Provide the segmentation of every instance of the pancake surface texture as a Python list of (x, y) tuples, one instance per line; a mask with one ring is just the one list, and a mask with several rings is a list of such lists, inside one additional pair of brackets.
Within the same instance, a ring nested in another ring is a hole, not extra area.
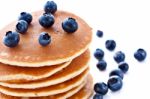
[(90, 97), (90, 95), (91, 97), (94, 91), (93, 90), (93, 79), (91, 75), (89, 75), (88, 78), (86, 85), (77, 93), (67, 99), (89, 99)]
[(88, 68), (88, 64), (90, 59), (90, 53), (88, 49), (87, 51), (86, 51), (81, 55), (75, 59), (73, 60), (72, 61), (67, 67), (53, 75), (47, 78), (40, 80), (28, 82), (23, 83), (19, 82), (21, 83), (14, 83), (0, 82), (0, 85), (12, 88), (19, 88), (32, 89), (37, 88), (44, 87), (48, 86), (53, 85), (64, 82), (65, 81), (73, 78), (79, 75)]
[(37, 97), (46, 96), (53, 95), (66, 92), (67, 91), (71, 90), (71, 89), (76, 87), (83, 83), (84, 82), (86, 77), (87, 77), (89, 70), (88, 68), (87, 70), (86, 70), (78, 76), (68, 81), (66, 81), (62, 83), (55, 85), (41, 88), (35, 89), (13, 89), (1, 86), (0, 87), (0, 92), (5, 94), (8, 95), (12, 96), (25, 97)]
[(60, 71), (64, 68), (68, 66), (71, 62), (72, 61), (61, 64), (52, 66), (38, 67), (37, 68), (33, 67), (20, 67), (12, 66), (0, 63), (0, 83), (3, 82), (11, 82), (15, 83), (20, 82), (28, 82), (30, 81), (42, 79), (50, 76)]
[[(46, 29), (41, 26), (38, 21), (40, 16), (45, 12), (42, 11), (38, 11), (33, 13), (32, 12), (33, 20), (31, 24), (28, 29), (27, 33), (24, 35), (20, 35), (20, 40), (19, 45), (14, 48), (9, 48), (4, 45), (2, 40), (7, 31), (15, 31), (16, 21), (11, 23), (5, 27), (1, 30), (0, 31), (0, 62), (3, 63), (18, 66), (33, 67), (37, 67), (44, 66), (49, 65), (47, 66), (53, 65), (60, 64), (71, 60), (83, 53), (88, 48), (90, 43), (91, 43), (92, 37), (92, 30), (87, 23), (77, 16), (68, 12), (62, 11), (58, 11), (54, 14), (55, 20), (55, 21), (54, 25), (50, 28)], [(62, 23), (64, 19), (69, 18), (67, 17), (70, 17), (75, 18), (78, 24), (78, 29), (75, 33), (69, 34), (65, 32), (62, 28)], [(39, 44), (38, 39), (40, 33), (43, 33), (41, 32), (46, 32), (50, 34), (52, 39), (51, 44), (45, 47), (43, 47)]]
[(71, 90), (70, 90), (67, 92), (60, 94), (59, 94), (52, 96), (42, 97), (38, 97), (24, 98), (17, 97), (5, 95), (1, 93), (0, 94), (0, 99), (67, 99), (65, 98), (72, 99), (88, 99), (93, 92), (93, 80), (91, 76), (92, 75), (88, 75), (87, 82), (86, 80), (86, 85), (84, 86), (83, 87), (84, 83), (79, 86), (74, 88)]
[[(58, 10), (54, 13), (52, 13), (51, 17), (54, 16), (54, 23), (51, 27), (47, 28), (40, 25), (42, 20), (44, 23), (42, 24), (48, 24), (45, 22), (51, 20), (49, 12), (45, 14), (44, 10), (31, 13), (32, 17), (32, 21), (27, 28), (27, 32), (23, 34), (19, 33), (19, 38), (20, 40), (16, 47), (11, 47), (11, 44), (9, 46), (5, 43), (11, 43), (11, 41), (14, 43), (13, 40), (17, 38), (17, 37), (11, 34), (9, 36), (8, 31), (12, 31), (11, 33), (17, 31), (18, 28), (21, 28), (21, 23), (18, 23), (18, 20), (14, 21), (3, 28), (0, 32), (0, 99), (88, 99), (92, 95), (93, 91), (93, 81), (92, 77), (89, 72), (90, 70), (89, 65), (90, 57), (90, 53), (89, 46), (92, 40), (92, 29), (84, 20), (72, 13), (64, 11)], [(76, 24), (77, 21), (77, 29), (72, 33), (68, 33), (64, 31), (68, 31), (64, 27), (72, 29)], [(24, 13), (20, 13), (20, 17), (29, 18), (29, 16), (23, 15), (27, 13), (25, 11)], [(49, 40), (51, 44), (47, 44), (44, 46)], [(47, 21), (42, 18), (49, 18)], [(25, 28), (25, 25), (22, 25), (22, 28)], [(41, 35), (44, 31), (46, 34)], [(29, 21), (28, 19), (24, 21)]]

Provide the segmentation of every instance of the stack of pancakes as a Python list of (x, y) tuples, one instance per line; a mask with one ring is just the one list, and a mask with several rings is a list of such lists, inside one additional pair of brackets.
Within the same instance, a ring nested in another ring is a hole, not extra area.
[[(92, 78), (89, 72), (89, 67), (90, 53), (88, 49), (90, 43), (92, 39), (92, 33), (91, 29), (86, 22), (77, 16), (73, 14), (63, 11), (57, 11), (54, 16), (55, 16), (55, 21), (54, 25), (50, 28), (42, 28), (38, 22), (38, 18), (43, 14), (43, 11), (38, 11), (33, 13), (32, 12), (33, 20), (27, 31), (24, 35), (20, 35), (20, 41), (18, 46), (13, 48), (9, 48), (4, 45), (2, 41), (0, 41), (0, 99), (88, 99), (92, 93)], [(75, 18), (78, 23), (78, 29), (75, 33), (69, 34), (65, 32), (62, 28), (61, 24), (64, 19), (69, 18), (67, 17), (71, 17)], [(38, 42), (38, 37), (41, 32), (46, 32), (50, 34), (52, 38), (51, 44), (43, 48)], [(15, 32), (15, 28), (16, 20), (5, 27), (0, 31), (0, 39), (2, 40), (3, 38), (6, 32), (11, 30)]]

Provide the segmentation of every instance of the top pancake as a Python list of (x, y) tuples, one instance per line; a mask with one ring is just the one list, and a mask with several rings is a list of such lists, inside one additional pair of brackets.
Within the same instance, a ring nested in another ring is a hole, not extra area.
[[(84, 20), (83, 20), (79, 17), (73, 14), (63, 11), (57, 11), (54, 16), (55, 18), (55, 22), (53, 26), (49, 28), (44, 28), (40, 25), (38, 21), (40, 16), (45, 12), (43, 11), (39, 11), (32, 13), (33, 19), (33, 20), (31, 24), (28, 29), (27, 33), (23, 35), (20, 35), (20, 40), (19, 45), (14, 48), (9, 48), (4, 45), (2, 40), (7, 31), (15, 31), (16, 20), (5, 27), (0, 31), (0, 62), (7, 64), (18, 66), (32, 67), (36, 67), (48, 65), (54, 65), (62, 63), (73, 59), (81, 54), (88, 48), (92, 38), (92, 30)], [(71, 18), (77, 19), (76, 20), (78, 24), (78, 29), (75, 33), (69, 34), (65, 32), (62, 28), (62, 21), (69, 17), (73, 17)], [(38, 40), (39, 34), (42, 32), (47, 32), (51, 35), (52, 41), (48, 46), (44, 47), (43, 47), (39, 44)]]

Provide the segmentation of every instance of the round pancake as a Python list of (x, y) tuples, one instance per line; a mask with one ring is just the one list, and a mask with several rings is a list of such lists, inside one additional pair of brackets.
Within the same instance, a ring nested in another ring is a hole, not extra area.
[[(39, 97), (25, 98), (16, 97), (5, 95), (1, 93), (0, 94), (0, 99), (65, 99), (69, 97), (72, 99), (81, 99), (82, 98), (83, 99), (88, 99), (93, 92), (93, 86), (92, 88), (93, 84), (93, 80), (91, 76), (89, 74), (86, 82), (86, 85), (83, 83), (79, 86), (72, 89), (64, 93), (59, 94), (52, 96), (43, 97)], [(78, 97), (82, 97), (80, 98)]]
[[(43, 11), (39, 11), (32, 13), (33, 19), (33, 20), (31, 24), (28, 29), (27, 33), (24, 34), (26, 35), (20, 35), (20, 40), (19, 45), (14, 48), (11, 48), (7, 47), (3, 44), (3, 40), (2, 40), (7, 31), (15, 31), (15, 29), (16, 21), (13, 22), (6, 26), (1, 30), (0, 31), (0, 62), (7, 64), (19, 66), (32, 67), (36, 67), (48, 65), (53, 65), (63, 63), (71, 60), (83, 53), (89, 46), (91, 42), (92, 38), (92, 30), (89, 26), (84, 20), (77, 16), (71, 13), (63, 11), (57, 11), (54, 16), (55, 17), (55, 21), (54, 25), (50, 28), (43, 28), (39, 23), (39, 17), (45, 12)], [(75, 18), (78, 24), (78, 29), (75, 33), (69, 34), (65, 32), (62, 28), (62, 23), (64, 19), (68, 18), (69, 17)], [(39, 34), (42, 32), (47, 32), (51, 35), (52, 41), (48, 46), (43, 47), (39, 44), (38, 40)]]
[(9, 82), (13, 83), (20, 82), (26, 82), (36, 80), (42, 79), (50, 76), (56, 73), (66, 67), (72, 62), (71, 61), (61, 64), (52, 66), (38, 67), (34, 68), (36, 67), (20, 67), (12, 66), (0, 63), (0, 82)]
[(64, 93), (58, 94), (53, 96), (41, 97), (29, 97), (31, 98), (27, 97), (22, 98), (24, 97), (18, 97), (10, 96), (0, 93), (0, 99), (65, 99), (73, 95), (83, 88), (83, 87), (85, 84), (85, 82), (82, 83), (82, 84), (77, 87), (74, 88)]
[(90, 99), (90, 95), (91, 97), (94, 91), (93, 90), (93, 80), (91, 75), (89, 75), (87, 79), (88, 79), (86, 84), (79, 92), (68, 98), (66, 99)]
[(86, 77), (87, 77), (89, 70), (88, 68), (87, 70), (86, 70), (81, 74), (79, 76), (75, 77), (72, 79), (68, 81), (55, 85), (42, 88), (34, 89), (14, 89), (1, 86), (0, 87), (0, 92), (4, 94), (12, 96), (25, 97), (39, 97), (46, 96), (55, 95), (57, 94), (66, 92), (78, 86), (84, 82)]
[(86, 52), (77, 58), (73, 60), (72, 61), (67, 67), (53, 75), (47, 78), (41, 80), (28, 82), (22, 83), (21, 82), (17, 83), (16, 83), (0, 82), (0, 85), (12, 88), (17, 88), (32, 89), (37, 88), (44, 87), (57, 84), (60, 83), (61, 83), (70, 79), (74, 77), (75, 77), (80, 74), (88, 68), (88, 64), (90, 59), (90, 53), (88, 49)]

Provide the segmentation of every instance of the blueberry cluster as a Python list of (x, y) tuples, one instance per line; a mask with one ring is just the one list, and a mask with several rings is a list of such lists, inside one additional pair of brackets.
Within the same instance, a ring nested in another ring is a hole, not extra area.
[[(118, 91), (122, 88), (123, 84), (123, 82), (124, 74), (128, 72), (129, 68), (129, 66), (127, 62), (125, 62), (125, 53), (121, 51), (117, 51), (114, 55), (113, 57), (114, 61), (118, 64), (118, 69), (116, 69), (112, 70), (109, 74), (109, 78), (107, 82), (107, 84), (103, 82), (96, 83), (94, 86), (94, 90), (96, 94), (93, 97), (93, 99), (103, 99), (103, 96), (107, 94), (109, 89), (114, 92)], [(97, 65), (96, 65), (99, 70), (102, 71), (106, 70), (107, 64), (107, 63), (104, 59), (104, 54), (105, 54), (103, 50), (98, 48), (94, 53), (94, 56), (98, 61)], [(144, 61), (147, 55), (146, 51), (144, 49), (140, 48), (134, 53), (134, 55), (135, 59), (139, 61), (139, 62)], [(115, 40), (106, 40), (105, 45), (106, 49), (110, 51), (114, 51), (116, 47), (116, 43)], [(103, 37), (103, 31), (98, 30), (96, 33), (97, 36), (99, 37)]]
[[(24, 34), (27, 33), (28, 28), (32, 21), (32, 19), (33, 19), (31, 14), (26, 12), (21, 12), (16, 25), (16, 31), (10, 31), (6, 32), (6, 34), (3, 39), (3, 43), (8, 47), (13, 47), (17, 46), (20, 40), (19, 32), (20, 34)], [(39, 19), (39, 23), (42, 27), (47, 28), (51, 28), (55, 21), (55, 19), (54, 15), (57, 10), (57, 4), (53, 1), (47, 1), (45, 5), (44, 6), (44, 11), (45, 11), (43, 15), (41, 15)], [(74, 18), (68, 17), (70, 18), (66, 18), (62, 23), (62, 27), (65, 32), (70, 33), (74, 33), (78, 28), (78, 24)], [(43, 32), (41, 33), (40, 33), (39, 37), (38, 41), (39, 39), (39, 44), (43, 46), (46, 46), (51, 43), (51, 35), (50, 37), (49, 33)]]
[(16, 25), (16, 31), (10, 31), (6, 32), (6, 34), (3, 39), (3, 43), (8, 47), (13, 47), (17, 46), (20, 40), (20, 38), (19, 33), (23, 34), (27, 32), (29, 24), (31, 23), (32, 19), (32, 15), (29, 13), (25, 12), (21, 12), (19, 17), (18, 20), (17, 24)]

